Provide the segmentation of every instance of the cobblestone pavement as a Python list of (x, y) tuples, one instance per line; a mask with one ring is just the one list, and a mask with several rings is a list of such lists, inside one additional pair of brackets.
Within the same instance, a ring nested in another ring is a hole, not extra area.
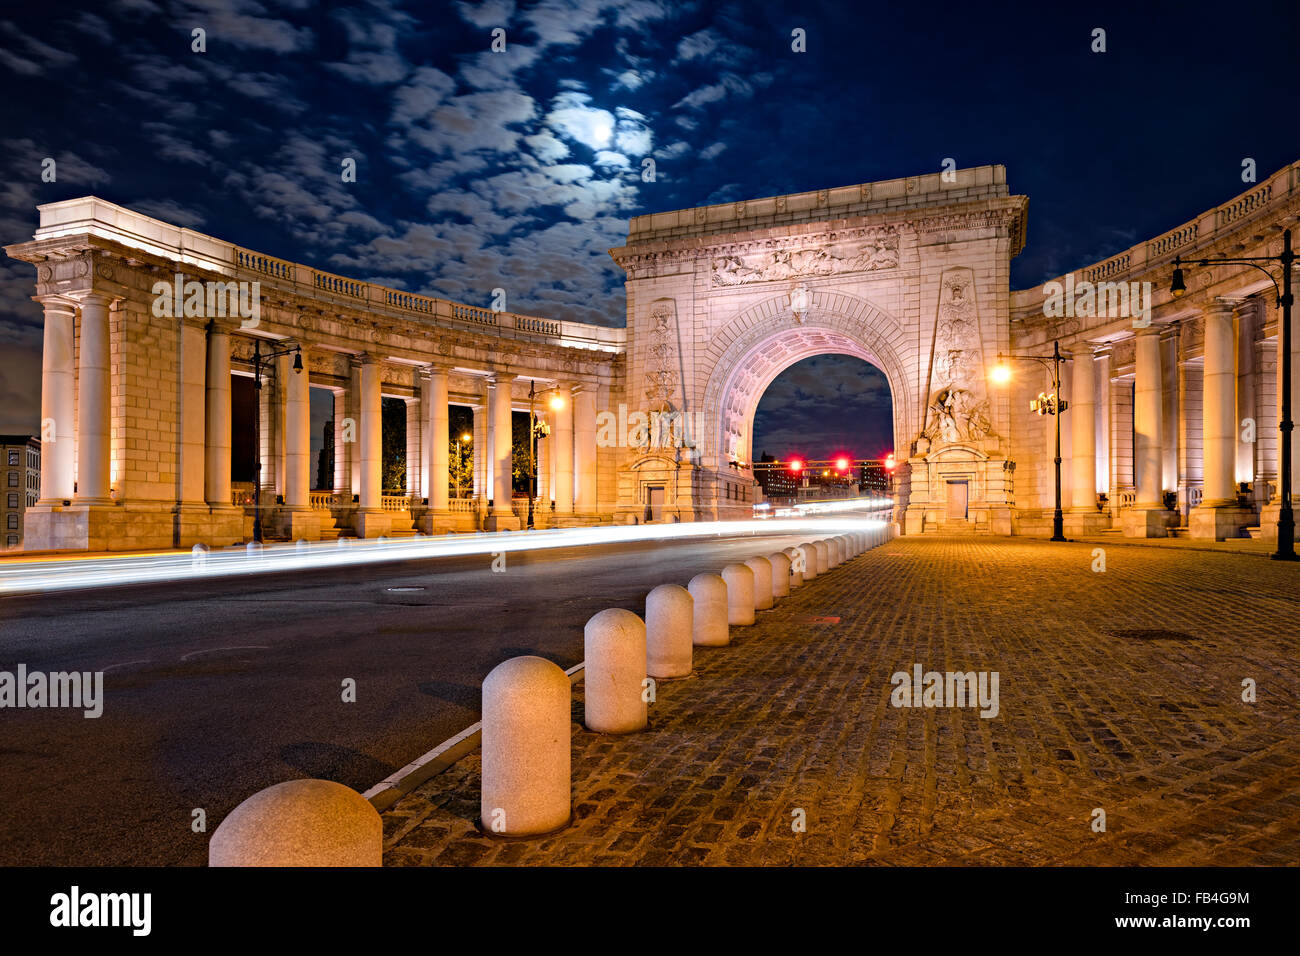
[[(1300, 864), (1300, 567), (1254, 556), (1165, 548), (1110, 547), (1104, 572), (1094, 571), (1094, 543), (1063, 544), (990, 537), (898, 539), (802, 586), (721, 648), (696, 648), (693, 676), (659, 685), (647, 732), (628, 736), (593, 735), (582, 728), (581, 683), (573, 695), (573, 824), (557, 834), (536, 840), (503, 840), (478, 833), (479, 757), (474, 753), (385, 812), (386, 865), (542, 864), (648, 865), (1039, 864), (1241, 865)], [(1000, 713), (986, 720), (973, 708), (894, 708), (890, 675), (918, 663), (928, 671), (998, 671)], [(1257, 703), (1242, 702), (1245, 678), (1257, 682)], [(1092, 829), (1097, 807), (1106, 812), (1106, 832)], [(806, 833), (791, 826), (799, 809), (806, 815)]]

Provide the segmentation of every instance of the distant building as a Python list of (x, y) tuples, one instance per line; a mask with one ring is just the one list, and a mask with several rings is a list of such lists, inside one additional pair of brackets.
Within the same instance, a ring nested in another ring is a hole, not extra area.
[(801, 478), (778, 463), (771, 454), (763, 453), (756, 464), (760, 466), (754, 469), (755, 478), (762, 488), (764, 500), (771, 501), (779, 501), (785, 499), (793, 499), (797, 496)]
[(0, 460), (3, 464), (4, 486), (0, 491), (3, 496), (4, 507), (0, 511), (3, 516), (3, 526), (0, 530), (6, 548), (17, 548), (22, 545), (25, 510), (36, 504), (40, 496), (40, 464), (41, 444), (37, 438), (24, 435), (0, 435)]
[(334, 449), (335, 423), (332, 418), (323, 425), (323, 444), (318, 456), (316, 478), (314, 489), (320, 491), (334, 491)]

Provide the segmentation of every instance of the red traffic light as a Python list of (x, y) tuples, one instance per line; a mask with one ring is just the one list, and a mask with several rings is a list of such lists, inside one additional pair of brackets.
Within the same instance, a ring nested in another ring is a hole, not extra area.
[(795, 472), (800, 472), (803, 467), (803, 463), (797, 459), (792, 459), (789, 464), (790, 471)]
[(848, 458), (844, 457), (837, 458), (836, 466), (841, 471), (848, 470), (850, 462)]
[(892, 470), (896, 467), (896, 462), (893, 454), (889, 454), (885, 459), (884, 466), (887, 470)]

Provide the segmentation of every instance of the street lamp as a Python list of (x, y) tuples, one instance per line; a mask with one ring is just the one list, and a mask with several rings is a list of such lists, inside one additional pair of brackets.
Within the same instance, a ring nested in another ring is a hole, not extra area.
[[(527, 530), (534, 530), (534, 499), (536, 495), (537, 476), (536, 461), (536, 440), (549, 436), (550, 430), (549, 425), (544, 421), (539, 421), (536, 414), (535, 380), (530, 380), (529, 405), (529, 489), (527, 520)], [(552, 394), (548, 402), (549, 408), (558, 412), (564, 408), (564, 400), (559, 394)]]
[[(1269, 278), (1277, 293), (1277, 304), (1281, 307), (1282, 389), (1279, 429), (1281, 439), (1279, 489), (1281, 500), (1279, 509), (1277, 550), (1271, 557), (1275, 560), (1297, 560), (1294, 544), (1295, 525), (1291, 499), (1292, 481), (1292, 436), (1293, 426), (1291, 400), (1291, 357), (1292, 265), (1299, 256), (1292, 249), (1291, 230), (1283, 231), (1283, 248), (1280, 255), (1238, 258), (1213, 257), (1195, 260), (1202, 268), (1212, 264), (1240, 264), (1256, 268)], [(1169, 291), (1174, 298), (1180, 298), (1186, 291), (1181, 256), (1177, 256)], [(1256, 263), (1260, 262), (1281, 262), (1283, 267), (1281, 288), (1268, 270)]]
[(260, 339), (255, 339), (253, 363), (257, 399), (255, 403), (254, 426), (255, 477), (254, 486), (254, 522), (253, 533), (254, 541), (260, 545), (263, 541), (262, 516), (260, 505), (261, 474), (262, 468), (260, 440), (260, 411), (261, 407), (260, 392), (262, 385), (262, 367), (273, 359), (293, 353), (295, 357), (292, 368), (295, 374), (300, 374), (303, 369), (300, 346), (271, 352), (263, 355), (260, 349)]
[[(1028, 356), (1014, 355), (1007, 358), (1038, 362), (1051, 370), (1053, 392), (1049, 395), (1042, 393), (1030, 403), (1030, 410), (1039, 414), (1048, 414), (1055, 416), (1055, 501), (1052, 542), (1067, 542), (1063, 532), (1062, 489), (1061, 478), (1061, 413), (1068, 408), (1068, 403), (1059, 396), (1061, 384), (1060, 366), (1068, 356), (1062, 356), (1058, 340), (1054, 345), (1053, 356)], [(1003, 355), (999, 352), (998, 361), (990, 376), (996, 384), (1006, 384), (1011, 378), (1010, 368)]]
[(458, 436), (456, 443), (456, 496), (459, 500), (461, 496), (461, 488), (460, 475), (463, 468), (463, 464), (462, 443), (468, 444), (472, 442), (472, 434), (467, 432)]

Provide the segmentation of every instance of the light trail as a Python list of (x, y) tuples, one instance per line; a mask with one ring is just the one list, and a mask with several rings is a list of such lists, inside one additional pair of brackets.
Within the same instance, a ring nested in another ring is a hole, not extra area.
[[(533, 531), (479, 533), (384, 540), (341, 539), (337, 542), (303, 542), (264, 546), (260, 550), (241, 545), (201, 553), (177, 552), (122, 555), (68, 560), (64, 557), (0, 563), (0, 595), (44, 593), (72, 590), (355, 566), (420, 559), (472, 556), (637, 542), (685, 540), (695, 538), (798, 534), (822, 535), (881, 527), (886, 522), (879, 517), (856, 517), (839, 513), (825, 517), (809, 516), (653, 525), (617, 525)], [(851, 499), (859, 512), (879, 513), (893, 506), (890, 499)]]

